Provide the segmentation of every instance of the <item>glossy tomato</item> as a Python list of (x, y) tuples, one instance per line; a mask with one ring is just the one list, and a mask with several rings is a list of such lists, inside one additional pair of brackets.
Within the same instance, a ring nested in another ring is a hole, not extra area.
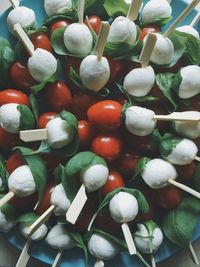
[(21, 154), (17, 153), (15, 153), (9, 157), (6, 162), (6, 168), (9, 174), (10, 174), (17, 168), (23, 165), (26, 165), (26, 161), (24, 159)]
[(120, 224), (116, 223), (112, 218), (110, 215), (109, 211), (106, 209), (104, 209), (97, 217), (95, 220), (95, 224), (96, 228), (101, 229), (104, 231), (114, 233), (119, 232), (120, 228)]
[(87, 113), (88, 117), (88, 120), (93, 124), (102, 130), (114, 130), (119, 128), (121, 123), (121, 121), (122, 105), (115, 101), (111, 100), (106, 100), (99, 102), (90, 107)]
[(49, 154), (42, 154), (41, 156), (45, 163), (45, 165), (47, 169), (51, 174), (59, 164), (63, 164), (61, 165), (65, 166), (67, 162), (67, 159), (62, 157), (56, 157), (55, 155)]
[(35, 32), (37, 33), (33, 33), (30, 38), (32, 42), (34, 45), (35, 49), (40, 48), (41, 48), (50, 52), (54, 51), (53, 50), (50, 40), (47, 34), (43, 32)]
[(141, 32), (140, 39), (142, 42), (146, 36), (150, 33), (156, 33), (161, 31), (160, 27), (156, 25), (148, 25), (148, 26), (141, 28)]
[(60, 20), (53, 23), (50, 28), (50, 34), (51, 34), (56, 30), (60, 28), (65, 27), (71, 24), (72, 23), (68, 20), (62, 19), (64, 20)]
[(48, 84), (45, 89), (45, 98), (50, 108), (54, 111), (59, 113), (60, 112), (64, 110), (70, 110), (71, 108), (72, 101), (72, 97), (71, 93), (69, 89), (65, 83), (60, 81), (56, 81), (56, 82)]
[(58, 115), (58, 113), (52, 112), (46, 112), (48, 113), (44, 113), (39, 117), (38, 121), (38, 125), (40, 129), (42, 129), (46, 128), (46, 124), (56, 116)]
[(116, 82), (120, 81), (120, 80), (122, 77), (124, 73), (124, 71), (125, 65), (123, 61), (115, 60), (111, 58), (107, 58), (109, 63), (110, 69), (110, 77), (108, 83), (110, 85), (114, 84)]
[(6, 131), (2, 128), (0, 128), (0, 149), (2, 149), (6, 151), (8, 151), (16, 146), (20, 145), (22, 143), (20, 139), (19, 140), (19, 135), (11, 134)]
[(49, 181), (49, 182), (46, 187), (45, 191), (43, 195), (43, 197), (38, 207), (37, 206), (36, 212), (37, 214), (42, 215), (51, 205), (50, 201), (52, 192), (55, 186), (55, 183), (53, 181)]
[(176, 169), (178, 174), (178, 178), (183, 182), (185, 181), (186, 182), (192, 179), (193, 176), (195, 172), (196, 166), (197, 165), (193, 162), (187, 165), (179, 166), (177, 164)]
[(93, 138), (94, 138), (96, 131), (94, 127), (90, 122), (85, 120), (80, 120), (82, 121), (78, 121), (78, 130), (80, 141), (80, 145), (83, 149), (84, 148), (88, 147), (91, 143)]
[(158, 190), (155, 190), (155, 195), (157, 200), (157, 204), (163, 208), (166, 209), (173, 209), (177, 207), (180, 203), (182, 199), (182, 193), (180, 189), (172, 185)]
[[(90, 16), (88, 17), (89, 23), (90, 25), (97, 35), (98, 35), (99, 31), (101, 27), (101, 24), (102, 22), (100, 17), (93, 15), (94, 16)], [(84, 23), (89, 27), (87, 20), (85, 18)]]
[(37, 203), (38, 199), (38, 193), (35, 193), (31, 195), (26, 197), (21, 198), (16, 196), (15, 196), (9, 201), (14, 207), (18, 215), (23, 214), (27, 213), (25, 212), (33, 211), (33, 210)]
[(0, 106), (5, 105), (3, 104), (15, 103), (17, 104), (30, 106), (30, 102), (28, 96), (25, 94), (17, 90), (13, 89), (5, 89), (7, 90), (0, 91)]
[(102, 195), (105, 196), (111, 192), (118, 188), (124, 187), (125, 185), (122, 177), (120, 173), (114, 170), (110, 170), (109, 175), (107, 182), (100, 190)]

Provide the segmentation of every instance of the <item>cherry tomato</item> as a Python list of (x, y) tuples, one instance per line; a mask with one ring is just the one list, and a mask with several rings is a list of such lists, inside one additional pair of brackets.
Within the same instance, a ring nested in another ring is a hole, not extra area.
[(166, 209), (173, 209), (177, 207), (180, 203), (182, 199), (182, 193), (180, 189), (174, 186), (170, 186), (157, 190), (155, 190), (155, 195), (157, 199), (157, 204), (163, 208)]
[(123, 179), (120, 173), (114, 170), (110, 170), (109, 175), (107, 182), (101, 189), (101, 193), (104, 197), (105, 196), (111, 192), (118, 188), (124, 187), (125, 185), (123, 181)]
[(92, 140), (94, 137), (96, 132), (95, 129), (91, 123), (85, 120), (82, 120), (78, 122), (78, 130), (80, 141), (80, 145), (83, 149), (83, 147), (87, 147), (91, 144)]
[(187, 105), (183, 103), (179, 106), (179, 111), (196, 111), (200, 112), (200, 94), (198, 95), (197, 95), (189, 99), (189, 105)]
[(200, 149), (200, 137), (198, 138), (197, 138), (194, 140), (193, 140), (197, 146), (199, 151)]
[(132, 61), (127, 61), (129, 62), (125, 62), (125, 67), (126, 65), (125, 71), (125, 75), (126, 75), (131, 71), (136, 68), (141, 68), (141, 63)]
[(39, 117), (38, 121), (38, 125), (40, 129), (42, 129), (46, 128), (46, 124), (56, 116), (58, 115), (58, 113), (52, 112), (48, 112), (43, 114)]
[(35, 32), (37, 33), (33, 33), (30, 38), (32, 42), (34, 45), (35, 49), (40, 48), (41, 48), (50, 52), (54, 51), (53, 50), (51, 43), (47, 34), (43, 32)]
[(155, 84), (152, 89), (150, 93), (151, 93), (151, 95), (158, 98), (158, 100), (156, 100), (160, 103), (159, 104), (167, 101), (166, 100), (166, 99), (164, 95), (161, 90), (156, 83)]
[[(100, 17), (93, 15), (94, 16), (90, 16), (88, 17), (89, 23), (90, 25), (97, 35), (98, 35), (99, 31), (101, 27), (101, 24), (102, 22)], [(85, 18), (84, 23), (85, 24), (89, 27), (87, 20)]]
[(42, 154), (41, 156), (45, 163), (45, 165), (47, 169), (51, 174), (59, 164), (61, 164), (65, 166), (67, 162), (67, 159), (62, 157), (55, 157), (55, 155), (49, 154)]
[(177, 165), (176, 168), (178, 175), (179, 179), (182, 181), (186, 181), (186, 182), (190, 180), (191, 180), (191, 179), (193, 176), (195, 172), (196, 166), (196, 165), (193, 161), (191, 164), (180, 166)]
[(102, 229), (104, 231), (114, 233), (118, 232), (120, 229), (120, 224), (116, 223), (112, 218), (110, 215), (109, 211), (106, 209), (104, 209), (97, 217), (94, 222), (96, 227), (97, 228)]
[(160, 26), (154, 25), (149, 25), (147, 26), (142, 28), (141, 30), (140, 41), (143, 41), (146, 36), (150, 33), (156, 33), (161, 31), (162, 30), (158, 27)]
[(122, 151), (122, 141), (118, 134), (113, 134), (107, 133), (109, 134), (104, 133), (106, 134), (100, 134), (95, 137), (92, 143), (92, 151), (98, 155), (102, 157), (107, 161), (113, 161), (117, 159), (120, 155)]
[(118, 102), (110, 100), (105, 100), (95, 104), (91, 107), (89, 109), (87, 113), (88, 117), (88, 120), (96, 126), (103, 130), (109, 130), (118, 129), (120, 126), (121, 121), (122, 105), (121, 106)]
[(45, 89), (45, 98), (47, 102), (47, 103), (52, 110), (59, 113), (60, 112), (64, 110), (69, 110), (71, 109), (72, 97), (71, 93), (69, 89), (66, 84), (60, 81), (56, 81), (56, 82), (48, 84)]
[(62, 19), (64, 20), (60, 20), (53, 23), (50, 28), (50, 35), (56, 30), (60, 28), (65, 27), (71, 24), (72, 23), (68, 20)]
[(120, 80), (124, 73), (124, 70), (125, 66), (123, 61), (115, 60), (111, 58), (107, 58), (109, 63), (110, 69), (110, 77), (108, 83), (109, 84), (111, 85), (116, 82)]
[(6, 151), (8, 151), (16, 146), (21, 144), (21, 140), (19, 139), (19, 135), (17, 135), (11, 134), (6, 131), (2, 128), (0, 128), (0, 149), (2, 149)]
[(51, 205), (50, 201), (52, 192), (55, 186), (54, 182), (50, 181), (49, 182), (46, 188), (42, 199), (39, 205), (36, 210), (36, 213), (40, 215), (42, 215)]
[(122, 106), (127, 103), (128, 103), (128, 99), (124, 96), (121, 96), (117, 98), (116, 101), (122, 105)]
[(9, 201), (14, 207), (18, 215), (23, 214), (29, 211), (32, 211), (37, 203), (38, 197), (38, 193), (35, 193), (30, 196), (24, 197), (22, 198), (15, 196)]
[(17, 90), (13, 89), (5, 89), (7, 90), (0, 91), (0, 106), (4, 105), (5, 104), (11, 103), (15, 103), (17, 104), (30, 106), (30, 102), (28, 96), (25, 94)]
[(18, 153), (15, 153), (9, 157), (6, 162), (6, 168), (9, 174), (10, 174), (17, 168), (23, 165), (26, 165), (26, 161), (23, 159), (22, 155)]

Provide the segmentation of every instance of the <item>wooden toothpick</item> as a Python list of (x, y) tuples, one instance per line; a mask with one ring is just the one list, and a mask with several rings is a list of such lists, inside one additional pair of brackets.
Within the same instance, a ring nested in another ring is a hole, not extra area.
[(198, 258), (193, 247), (191, 241), (189, 244), (189, 250), (191, 257), (193, 261), (196, 265), (200, 265)]
[(10, 3), (14, 9), (18, 7), (19, 7), (19, 0), (9, 0)]
[(198, 115), (193, 115), (180, 112), (174, 112), (168, 115), (155, 115), (154, 118), (155, 120), (162, 121), (177, 121), (194, 122), (199, 122), (200, 120), (200, 115), (196, 114)]
[(130, 255), (135, 255), (137, 253), (134, 241), (130, 231), (129, 227), (127, 223), (123, 223), (121, 226), (124, 236), (126, 242)]
[(154, 253), (150, 253), (150, 255), (152, 267), (156, 267), (156, 263), (155, 258), (153, 254)]
[(157, 36), (155, 34), (149, 33), (146, 41), (144, 45), (139, 59), (141, 63), (142, 67), (142, 68), (146, 68), (149, 64), (151, 56), (157, 40)]
[(198, 22), (199, 22), (200, 18), (200, 11), (199, 11), (190, 24), (191, 27), (195, 27)]
[(4, 197), (0, 199), (0, 208), (3, 206), (12, 199), (15, 195), (15, 193), (11, 191), (7, 193)]
[(26, 267), (30, 258), (30, 255), (28, 253), (29, 248), (31, 244), (31, 241), (32, 240), (28, 239), (21, 253), (17, 263), (15, 267)]
[(110, 28), (110, 24), (107, 22), (102, 22), (100, 31), (97, 39), (96, 46), (97, 58), (99, 62), (102, 58), (105, 46), (108, 36)]
[(185, 185), (175, 181), (171, 179), (167, 182), (177, 187), (190, 194), (194, 196), (199, 199), (200, 199), (200, 193), (189, 187)]
[(58, 267), (58, 263), (59, 264), (62, 257), (63, 251), (63, 249), (62, 249), (60, 250), (59, 250), (58, 254), (57, 254), (55, 259), (52, 265), (52, 267)]
[(85, 4), (85, 0), (79, 0), (78, 3), (78, 8), (77, 11), (80, 25), (81, 24), (83, 24), (84, 16), (84, 10)]
[(24, 131), (20, 131), (20, 139), (24, 141), (25, 142), (29, 142), (38, 141), (47, 140), (48, 138), (48, 133), (47, 129), (38, 129), (36, 130), (30, 130)]
[(135, 21), (137, 18), (142, 4), (142, 0), (132, 0), (127, 14), (127, 18), (132, 21)]
[(95, 263), (94, 267), (104, 267), (104, 262), (102, 260), (98, 259), (97, 259)]

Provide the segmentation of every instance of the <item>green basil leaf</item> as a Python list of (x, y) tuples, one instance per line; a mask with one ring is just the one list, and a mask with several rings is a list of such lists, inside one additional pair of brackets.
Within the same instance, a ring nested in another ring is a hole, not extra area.
[(66, 121), (68, 123), (66, 124), (74, 125), (72, 126), (76, 129), (78, 129), (78, 122), (76, 117), (71, 113), (66, 111), (62, 111), (59, 115), (61, 118), (62, 119)]
[(52, 33), (51, 38), (51, 43), (54, 50), (58, 55), (62, 55), (63, 56), (68, 55), (68, 52), (66, 47), (65, 46), (63, 38), (64, 34), (65, 31), (67, 27), (62, 27), (58, 29), (57, 29)]
[(150, 137), (151, 135), (151, 142), (150, 140), (151, 146), (152, 147), (154, 151), (159, 151), (159, 145), (162, 139), (162, 137), (158, 129), (156, 129), (151, 133)]
[(24, 226), (29, 226), (33, 224), (31, 223), (34, 223), (39, 217), (36, 213), (30, 212), (28, 213), (26, 213), (18, 217), (17, 222), (18, 223), (19, 223)]
[(38, 123), (39, 111), (39, 107), (38, 102), (36, 98), (33, 94), (30, 94), (29, 99), (31, 104), (32, 110), (34, 117), (36, 123)]
[[(15, 207), (11, 204), (9, 203), (7, 203), (3, 205), (0, 210), (1, 210), (1, 211), (5, 216), (7, 220), (12, 221), (16, 221), (17, 219), (17, 215)], [(4, 195), (0, 194), (0, 199), (4, 197)]]
[(85, 3), (85, 14), (88, 15), (94, 15), (94, 14), (100, 17), (105, 20), (108, 20), (109, 18), (109, 17), (103, 5), (104, 1), (105, 0), (86, 0)]
[(163, 27), (173, 18), (171, 17), (164, 17), (166, 18), (162, 18), (151, 21), (147, 23), (141, 23), (141, 26), (144, 27), (150, 25), (155, 24), (161, 27)]
[(69, 74), (69, 78), (74, 82), (72, 83), (75, 83), (78, 88), (82, 90), (83, 88), (84, 90), (84, 87), (80, 78), (80, 77), (76, 71), (71, 67), (70, 70)]
[(166, 157), (169, 156), (169, 155), (183, 139), (183, 138), (173, 135), (169, 135), (171, 136), (166, 136), (166, 137), (164, 136), (160, 143), (160, 153), (162, 157)]
[(17, 109), (20, 113), (20, 130), (29, 130), (34, 128), (35, 124), (35, 120), (33, 114), (29, 108), (25, 105), (19, 105), (18, 104)]
[(58, 184), (62, 183), (62, 180), (64, 180), (65, 172), (65, 167), (63, 165), (59, 164), (54, 171), (53, 174), (55, 178), (56, 184)]
[(140, 103), (153, 102), (158, 101), (158, 98), (153, 96), (150, 94), (148, 95), (147, 95), (143, 97), (138, 97), (130, 96), (133, 102), (134, 101)]
[(148, 232), (150, 237), (154, 236), (153, 235), (154, 230), (159, 227), (158, 226), (153, 220), (151, 220), (149, 221), (144, 222), (144, 224)]
[(6, 192), (8, 188), (7, 184), (7, 180), (9, 175), (5, 167), (4, 160), (0, 155), (0, 177), (2, 181), (2, 185), (0, 187), (0, 194), (4, 193)]
[(146, 165), (151, 159), (147, 157), (143, 157), (145, 158), (140, 159), (136, 166), (135, 171), (133, 176), (133, 180), (134, 179), (139, 176), (144, 169)]
[(104, 7), (106, 11), (110, 18), (111, 17), (116, 17), (121, 15), (122, 16), (127, 16), (128, 11), (129, 7), (129, 5), (123, 0), (115, 0), (115, 2), (113, 5), (113, 0), (105, 0), (103, 6)]
[(196, 167), (195, 172), (192, 178), (192, 187), (199, 192), (200, 192), (200, 163), (197, 163)]

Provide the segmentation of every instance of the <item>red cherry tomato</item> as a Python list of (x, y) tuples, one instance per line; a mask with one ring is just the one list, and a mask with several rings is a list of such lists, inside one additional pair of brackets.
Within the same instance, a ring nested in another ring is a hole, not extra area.
[(25, 94), (17, 90), (13, 89), (5, 89), (7, 90), (0, 91), (0, 106), (4, 105), (5, 104), (11, 103), (15, 103), (17, 104), (30, 106), (30, 102), (28, 96)]
[[(97, 35), (98, 35), (99, 31), (101, 27), (101, 24), (102, 22), (100, 17), (96, 16), (92, 15), (94, 16), (90, 16), (88, 17), (89, 23)], [(85, 18), (84, 23), (85, 24), (89, 27), (87, 20)]]
[(60, 20), (53, 23), (50, 28), (50, 35), (56, 30), (60, 28), (65, 27), (71, 24), (72, 23), (68, 20), (63, 20), (65, 19), (61, 20)]
[(35, 32), (37, 33), (33, 33), (30, 38), (31, 40), (34, 45), (35, 49), (40, 48), (41, 48), (50, 52), (54, 51), (53, 50), (51, 43), (49, 39), (48, 35), (42, 32)]
[(161, 31), (161, 29), (156, 25), (148, 25), (147, 27), (143, 27), (141, 30), (140, 40), (143, 41), (146, 36), (150, 33), (156, 33)]
[(47, 102), (47, 103), (52, 110), (59, 113), (60, 112), (64, 110), (69, 110), (71, 109), (72, 97), (71, 93), (69, 89), (66, 84), (60, 81), (57, 81), (53, 83), (47, 85), (45, 89), (45, 98)]
[(56, 116), (58, 115), (58, 113), (52, 112), (48, 112), (43, 114), (39, 117), (38, 121), (38, 125), (40, 129), (44, 129), (46, 126), (46, 124)]
[(121, 121), (122, 105), (121, 106), (118, 102), (110, 100), (105, 100), (95, 104), (91, 107), (89, 109), (87, 113), (88, 117), (88, 120), (96, 126), (103, 130), (109, 130), (118, 129), (120, 126)]
[(32, 210), (34, 210), (33, 209), (37, 203), (38, 197), (38, 193), (35, 193), (30, 196), (24, 197), (22, 198), (15, 196), (9, 201), (14, 207), (18, 215), (23, 214)]
[(166, 209), (173, 209), (177, 207), (180, 203), (182, 199), (182, 194), (181, 190), (174, 186), (170, 186), (157, 190), (154, 191), (157, 200), (157, 204), (163, 208)]
[(45, 163), (45, 165), (47, 169), (51, 174), (59, 164), (61, 164), (65, 166), (67, 162), (67, 159), (62, 157), (55, 157), (55, 155), (49, 154), (42, 154), (41, 156)]
[(152, 89), (150, 93), (151, 93), (151, 95), (158, 98), (158, 100), (156, 100), (160, 103), (159, 104), (167, 101), (164, 95), (161, 90), (156, 83), (155, 84)]
[(11, 134), (6, 131), (2, 128), (0, 128), (0, 149), (7, 151), (8, 151), (16, 146), (21, 144), (21, 140), (19, 139), (19, 135), (17, 135)]
[(108, 83), (108, 84), (112, 84), (111, 85), (116, 82), (120, 80), (124, 73), (125, 65), (123, 61), (115, 60), (111, 58), (107, 58), (109, 63), (110, 69), (110, 77)]
[(21, 166), (26, 164), (26, 162), (23, 158), (22, 155), (18, 154), (20, 153), (16, 153), (12, 155), (7, 159), (6, 164), (6, 168), (9, 174), (10, 174), (17, 168)]
[(91, 144), (93, 137), (94, 139), (95, 133), (95, 129), (91, 123), (85, 120), (82, 120), (78, 122), (78, 130), (80, 141), (80, 145), (83, 149), (83, 147), (87, 147)]
[(107, 182), (101, 189), (101, 193), (104, 197), (105, 196), (111, 192), (118, 188), (124, 187), (125, 185), (123, 181), (123, 179), (120, 173), (114, 170), (112, 170), (109, 172), (109, 176)]
[(102, 229), (104, 231), (114, 233), (118, 232), (120, 229), (120, 224), (116, 223), (112, 218), (110, 215), (109, 211), (106, 209), (107, 210), (103, 210), (97, 217), (95, 221), (95, 226), (100, 229)]
[(43, 197), (39, 205), (36, 210), (36, 213), (40, 215), (41, 215), (49, 208), (51, 204), (50, 201), (52, 192), (55, 186), (54, 182), (50, 181), (47, 186), (44, 193)]
[(125, 62), (125, 66), (126, 66), (124, 75), (125, 74), (126, 75), (131, 71), (136, 68), (141, 68), (141, 63), (132, 61), (127, 61), (129, 62)]
[(176, 168), (178, 175), (178, 176), (181, 181), (185, 181), (186, 182), (190, 180), (191, 180), (191, 179), (193, 176), (195, 172), (196, 166), (196, 165), (193, 161), (192, 163), (187, 165), (182, 166), (178, 166), (177, 164)]
[(197, 138), (194, 140), (193, 140), (197, 146), (199, 151), (200, 149), (200, 137), (198, 138)]
[(107, 161), (113, 161), (117, 159), (120, 155), (122, 151), (122, 141), (118, 134), (109, 134), (104, 133), (106, 134), (100, 134), (95, 137), (92, 143), (92, 151), (98, 155), (102, 157)]

